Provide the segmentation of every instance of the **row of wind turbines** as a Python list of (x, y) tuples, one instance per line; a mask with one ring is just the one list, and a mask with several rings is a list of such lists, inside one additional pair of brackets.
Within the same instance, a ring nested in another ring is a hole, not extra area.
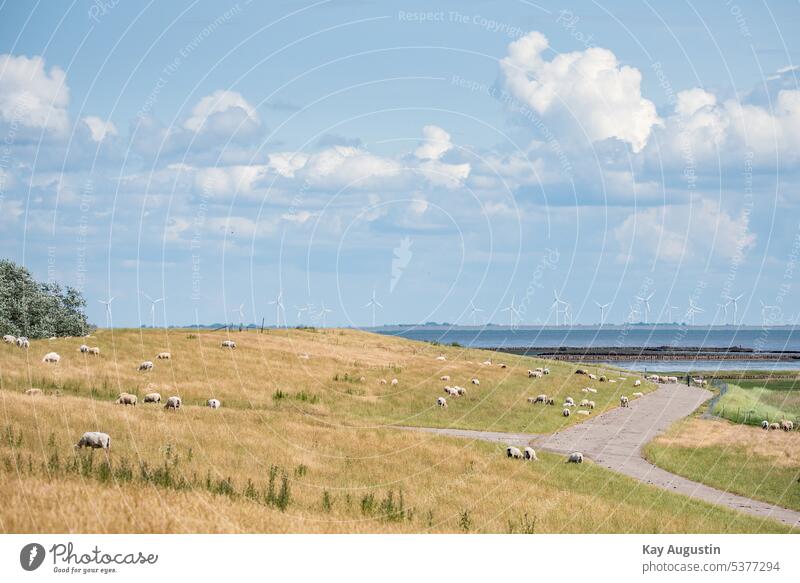
[[(334, 312), (322, 302), (318, 309), (314, 304), (294, 306), (297, 316), (297, 325), (302, 324), (304, 315), (326, 327), (328, 315)], [(573, 321), (570, 303), (562, 298), (554, 288), (553, 294), (554, 300), (550, 306), (550, 312), (555, 315), (555, 326), (572, 325)], [(646, 295), (634, 296), (636, 302), (630, 302), (627, 323), (634, 323), (640, 313), (639, 306), (643, 306), (644, 323), (650, 323), (651, 309), (650, 303), (656, 292), (652, 292)], [(745, 295), (740, 294), (736, 296), (723, 296), (723, 301), (716, 306), (724, 312), (724, 324), (728, 324), (729, 306), (733, 307), (733, 325), (738, 324), (738, 303)], [(283, 291), (280, 289), (275, 299), (268, 302), (268, 305), (275, 306), (275, 322), (277, 327), (288, 326)], [(512, 327), (519, 324), (523, 315), (522, 304), (518, 304), (514, 295), (509, 305), (499, 311), (509, 314), (510, 323)], [(706, 312), (703, 308), (697, 305), (690, 295), (684, 316), (693, 327), (696, 315)], [(377, 310), (384, 307), (378, 300), (374, 288), (371, 297), (364, 307), (371, 310), (371, 326), (376, 327)], [(143, 292), (142, 295), (150, 304), (151, 327), (156, 328), (156, 306), (167, 299), (166, 297), (153, 298)], [(761, 302), (762, 325), (767, 325), (770, 315), (778, 307)], [(111, 305), (116, 296), (97, 301), (105, 306), (107, 326), (111, 326), (112, 320)], [(478, 315), (485, 311), (470, 301), (469, 312), (473, 326), (478, 326)], [(594, 303), (600, 311), (600, 325), (606, 324), (606, 313), (612, 302), (602, 303), (595, 300)], [(239, 326), (244, 328), (245, 314), (245, 303), (230, 311), (239, 316)], [(669, 304), (666, 306), (667, 322), (674, 322), (674, 313), (681, 307)]]

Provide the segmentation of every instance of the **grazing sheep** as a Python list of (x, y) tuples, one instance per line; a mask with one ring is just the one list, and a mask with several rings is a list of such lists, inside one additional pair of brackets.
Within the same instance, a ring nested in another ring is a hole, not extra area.
[(82, 353), (88, 353), (89, 351), (89, 346), (82, 344), (81, 346), (80, 344), (79, 351)]
[(594, 409), (595, 407), (595, 402), (593, 401), (589, 401), (587, 405), (589, 409)]
[(450, 381), (450, 376), (448, 375), (444, 375), (440, 377), (440, 381)]
[(144, 361), (138, 366), (138, 370), (141, 371), (148, 371), (153, 369), (154, 365), (152, 361)]
[(394, 378), (391, 381), (391, 385), (393, 386), (397, 386), (399, 383), (398, 379)]
[(379, 384), (384, 385), (388, 384), (387, 383), (386, 379), (380, 379), (379, 382)]
[(601, 375), (599, 378), (599, 382), (607, 382), (608, 379), (607, 378), (605, 375)]
[(156, 358), (160, 360), (167, 360), (171, 359), (171, 353), (167, 352), (162, 352), (158, 354)]
[(235, 341), (229, 340), (225, 340), (221, 342), (221, 347), (226, 348), (235, 349), (236, 345)]
[(40, 396), (44, 394), (42, 390), (43, 389), (35, 388), (31, 388), (27, 390), (26, 389), (25, 394), (31, 396)]
[(792, 421), (788, 420), (781, 420), (780, 423), (780, 428), (785, 431), (792, 431), (794, 427)]
[(438, 406), (443, 408), (447, 408), (447, 402), (445, 398), (443, 397), (438, 397), (437, 400), (437, 404)]
[(584, 388), (580, 390), (582, 391), (581, 392), (585, 393), (589, 393), (589, 389), (588, 388)]
[(588, 373), (588, 372), (582, 369), (576, 369), (575, 373), (573, 374), (583, 375), (587, 375)]
[(597, 376), (591, 373), (587, 376), (592, 380), (597, 380), (598, 378)]
[(588, 399), (584, 399), (582, 400), (581, 400), (579, 405), (582, 407), (584, 407), (588, 406), (589, 402), (589, 400)]
[(507, 450), (507, 457), (517, 459), (522, 459), (523, 455), (519, 448), (512, 446), (508, 446), (506, 452)]
[(441, 356), (436, 357), (436, 360), (441, 361), (446, 361), (446, 357), (443, 355), (439, 355)]
[(546, 367), (542, 369), (542, 371), (544, 375), (549, 375), (550, 373), (550, 369)]
[(567, 401), (562, 404), (562, 407), (567, 407), (565, 408), (573, 407), (576, 405), (574, 404), (576, 403)]
[(60, 359), (60, 355), (54, 352), (49, 352), (43, 357), (42, 362), (55, 364), (59, 363)]
[(768, 429), (771, 430), (776, 430), (780, 429), (780, 425), (777, 423), (770, 423)]
[(565, 398), (565, 402), (569, 403), (573, 405), (574, 405), (574, 400), (573, 398), (568, 396), (568, 397)]
[(579, 464), (583, 463), (583, 454), (579, 452), (573, 452), (568, 456), (567, 463), (574, 463)]
[(587, 416), (591, 414), (591, 412), (587, 410), (579, 410), (578, 409), (577, 414)]
[(221, 404), (221, 402), (217, 399), (213, 398), (208, 400), (206, 404), (209, 408), (216, 409), (220, 408)]
[(634, 386), (637, 387), (641, 386), (641, 380), (637, 379), (636, 379), (634, 383)]
[(16, 342), (16, 337), (12, 335), (4, 335), (3, 337), (3, 341), (8, 344), (15, 344)]
[(154, 392), (152, 393), (148, 393), (144, 398), (144, 403), (160, 403), (161, 401), (161, 396), (158, 392)]
[(449, 386), (445, 386), (444, 388), (444, 392), (450, 396), (456, 397), (460, 395), (457, 389)]
[(533, 401), (533, 403), (543, 403), (543, 404), (547, 402), (548, 398), (546, 394), (539, 394)]
[(85, 447), (89, 447), (95, 449), (99, 448), (106, 449), (110, 449), (111, 439), (109, 435), (105, 433), (94, 431), (90, 432), (85, 432), (75, 446), (75, 449), (79, 449)]
[(538, 458), (536, 454), (534, 449), (530, 447), (525, 447), (523, 453), (524, 460), (525, 459), (531, 461), (538, 461)]
[(506, 369), (507, 367), (508, 366), (504, 363), (500, 363), (499, 366), (502, 369)]
[(18, 347), (22, 348), (27, 349), (30, 347), (30, 343), (27, 337), (18, 337), (16, 341)]
[(91, 355), (98, 356), (100, 355), (100, 348), (98, 347), (94, 347), (90, 348), (89, 352)]
[(475, 378), (472, 378), (471, 381), (472, 384), (477, 386), (481, 384), (480, 383), (479, 379)]
[(620, 406), (625, 408), (629, 406), (629, 401), (628, 397), (623, 395), (623, 396), (620, 397)]
[(571, 412), (569, 408), (564, 408), (562, 412), (562, 415), (565, 417), (569, 417), (571, 414)]
[(167, 399), (165, 405), (165, 409), (171, 409), (176, 410), (180, 408), (182, 404), (181, 398), (177, 396), (172, 396)]
[(458, 386), (454, 387), (454, 388), (459, 396), (465, 396), (466, 394), (466, 389), (462, 387)]
[(137, 402), (137, 396), (129, 393), (121, 393), (116, 401), (116, 404), (129, 405), (136, 406)]
[(554, 398), (548, 398), (546, 402), (546, 405), (551, 405), (551, 406), (555, 404), (555, 402)]
[(487, 360), (483, 362), (482, 365), (487, 366), (491, 366), (492, 362), (491, 360)]
[(593, 393), (597, 393), (597, 390), (593, 388), (589, 387), (588, 390), (588, 392)]
[(679, 381), (678, 380), (677, 376), (669, 376), (665, 378), (667, 378), (667, 382), (671, 384), (675, 384)]
[(769, 429), (769, 425), (770, 425), (769, 421), (765, 420), (763, 420), (761, 424), (762, 429), (767, 430)]
[(543, 373), (539, 371), (533, 370), (534, 371), (529, 370), (528, 373), (528, 377), (531, 378), (539, 378), (543, 377)]
[(642, 397), (645, 395), (641, 392), (635, 392), (631, 395), (634, 397)]

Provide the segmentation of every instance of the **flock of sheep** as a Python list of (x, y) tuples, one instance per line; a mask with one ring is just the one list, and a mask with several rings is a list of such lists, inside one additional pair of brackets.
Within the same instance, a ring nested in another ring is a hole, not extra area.
[[(111, 439), (108, 434), (97, 431), (92, 431), (84, 433), (74, 448), (79, 449), (84, 447), (110, 449)], [(12, 335), (3, 335), (3, 341), (7, 344), (13, 344), (21, 348), (27, 349), (31, 346), (27, 337), (16, 337)], [(119, 394), (115, 404), (136, 406), (138, 399), (137, 395), (125, 392)], [(166, 399), (164, 408), (168, 410), (176, 410), (182, 407), (182, 399), (178, 396), (171, 396)], [(57, 352), (49, 352), (43, 356), (42, 362), (52, 364), (58, 364), (62, 358)], [(91, 347), (83, 344), (78, 347), (79, 353), (97, 356), (101, 355), (99, 347)], [(160, 393), (151, 391), (144, 396), (143, 402), (160, 404), (162, 400)], [(154, 369), (153, 361), (143, 361), (138, 367), (138, 371), (148, 371)], [(221, 401), (215, 398), (206, 400), (206, 406), (212, 409), (217, 409), (221, 407)], [(24, 392), (30, 396), (36, 396), (43, 395), (43, 391), (38, 388), (30, 388)], [(156, 360), (171, 360), (171, 352), (161, 352), (156, 356)], [(236, 343), (230, 340), (226, 340), (221, 343), (222, 348), (236, 349)]]

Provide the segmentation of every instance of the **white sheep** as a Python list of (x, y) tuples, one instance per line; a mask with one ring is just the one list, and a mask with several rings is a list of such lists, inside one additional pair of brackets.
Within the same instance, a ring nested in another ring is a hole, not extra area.
[(595, 374), (589, 373), (588, 375), (589, 379), (593, 380), (597, 380), (598, 378)]
[(580, 390), (582, 391), (581, 392), (585, 393), (589, 393), (589, 389), (588, 388), (584, 388)]
[(449, 375), (444, 375), (440, 377), (440, 381), (449, 381), (451, 380)]
[(399, 382), (397, 378), (393, 378), (391, 381), (391, 386), (396, 386), (400, 383)]
[(182, 404), (181, 398), (177, 396), (172, 396), (167, 399), (165, 405), (165, 409), (171, 409), (176, 410), (180, 408)]
[(780, 423), (780, 428), (785, 431), (792, 431), (794, 427), (792, 421), (788, 420), (781, 420)]
[(89, 350), (89, 354), (93, 355), (94, 356), (99, 356), (100, 354), (100, 348), (98, 347), (91, 347)]
[(577, 414), (587, 416), (591, 414), (591, 412), (587, 410), (579, 410), (578, 409)]
[(444, 355), (440, 355), (436, 357), (437, 362), (438, 361), (446, 361), (446, 357)]
[(589, 402), (589, 400), (587, 399), (582, 399), (579, 404), (581, 407), (585, 407), (588, 406)]
[(573, 405), (574, 405), (574, 400), (573, 398), (568, 396), (568, 397), (565, 398), (565, 402), (569, 403)]
[(533, 370), (529, 370), (528, 373), (528, 377), (531, 378), (539, 378), (543, 377), (544, 372), (543, 374), (541, 371)]
[(43, 395), (43, 393), (42, 389), (38, 388), (31, 388), (27, 390), (26, 389), (25, 394), (31, 396), (39, 396)]
[(635, 392), (631, 395), (634, 397), (642, 397), (645, 395), (641, 392)]
[(506, 452), (507, 450), (507, 457), (517, 459), (522, 459), (523, 455), (519, 448), (512, 446), (508, 446)]
[(386, 385), (387, 383), (386, 379), (380, 379), (379, 382), (380, 385)]
[(144, 361), (138, 366), (138, 370), (141, 371), (148, 371), (153, 369), (154, 365), (152, 361)]
[(148, 393), (144, 398), (144, 403), (160, 403), (161, 401), (161, 397), (160, 393), (154, 392), (150, 393)]
[(477, 386), (481, 384), (480, 383), (479, 379), (475, 378), (472, 378), (471, 381), (472, 384)]
[(777, 423), (770, 423), (768, 429), (771, 430), (776, 430), (780, 429), (780, 425)]
[(49, 352), (43, 357), (42, 362), (47, 363), (49, 363), (58, 364), (60, 360), (60, 355), (55, 352)]
[(545, 375), (549, 375), (550, 373), (550, 369), (546, 367), (542, 369), (543, 374)]
[(506, 369), (507, 367), (508, 366), (504, 363), (500, 363), (498, 366), (502, 369)]
[(75, 446), (75, 449), (79, 449), (84, 447), (108, 449), (110, 449), (111, 439), (109, 435), (105, 433), (94, 431), (89, 432), (85, 432)]
[(547, 395), (545, 394), (539, 394), (535, 399), (531, 398), (529, 398), (529, 402), (531, 402), (534, 404), (539, 403), (543, 403), (543, 404), (547, 402)]
[(641, 386), (641, 380), (637, 379), (634, 382), (634, 386), (637, 387)]
[(594, 388), (589, 387), (588, 390), (588, 392), (596, 394), (597, 392), (598, 391)]
[(568, 417), (572, 414), (571, 413), (569, 408), (564, 408), (562, 412), (562, 414), (564, 417)]
[(768, 420), (763, 420), (761, 423), (761, 425), (762, 429), (767, 430), (769, 429), (769, 426), (770, 424)]
[(213, 398), (208, 400), (206, 404), (209, 408), (216, 409), (220, 408), (221, 404), (221, 402), (217, 399)]
[(16, 342), (16, 337), (12, 335), (3, 335), (3, 341), (8, 344), (15, 344)]
[(137, 402), (137, 396), (133, 394), (127, 393), (121, 393), (116, 401), (117, 404), (128, 405), (136, 406)]
[(236, 345), (235, 341), (229, 340), (225, 340), (221, 342), (221, 347), (226, 348), (235, 349)]
[(27, 349), (30, 347), (30, 343), (27, 337), (20, 337), (16, 339), (16, 343), (18, 347), (22, 348)]
[(437, 404), (438, 406), (443, 408), (447, 408), (447, 402), (445, 398), (443, 397), (438, 397), (437, 400)]
[(525, 459), (531, 461), (538, 461), (538, 458), (536, 454), (534, 449), (530, 447), (525, 447), (523, 453), (524, 460)]
[(171, 353), (169, 352), (159, 352), (156, 358), (160, 360), (167, 360), (171, 359)]
[(82, 353), (88, 353), (89, 351), (89, 346), (82, 344), (81, 346), (80, 344), (79, 351)]
[(583, 454), (579, 452), (574, 452), (570, 454), (569, 455), (567, 461), (569, 463), (574, 463), (579, 464), (583, 463)]
[(444, 386), (444, 392), (450, 396), (454, 396), (455, 397), (459, 396), (458, 390), (456, 388), (448, 386)]
[(459, 396), (465, 396), (466, 394), (467, 393), (465, 388), (459, 386), (455, 386), (454, 388), (457, 392)]
[(628, 397), (623, 395), (623, 396), (620, 397), (620, 406), (623, 407), (628, 407), (629, 405), (629, 401)]
[(595, 407), (595, 402), (590, 400), (587, 405), (589, 409), (594, 409)]
[(491, 366), (492, 362), (491, 360), (487, 360), (483, 362), (482, 365), (487, 366)]
[(299, 358), (305, 360), (309, 360), (310, 358), (309, 354), (305, 353), (304, 353), (300, 355), (299, 354)]
[(678, 380), (677, 376), (668, 376), (667, 378), (667, 382), (671, 384), (675, 384), (679, 381)]

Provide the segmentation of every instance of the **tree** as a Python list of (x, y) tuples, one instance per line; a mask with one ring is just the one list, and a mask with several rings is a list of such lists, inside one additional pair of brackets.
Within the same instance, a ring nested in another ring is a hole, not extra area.
[(81, 293), (76, 289), (56, 283), (38, 283), (26, 268), (8, 260), (0, 259), (0, 333), (26, 336), (30, 338), (45, 338), (55, 336), (77, 336), (86, 334), (94, 328), (88, 321), (84, 312), (86, 303)]

